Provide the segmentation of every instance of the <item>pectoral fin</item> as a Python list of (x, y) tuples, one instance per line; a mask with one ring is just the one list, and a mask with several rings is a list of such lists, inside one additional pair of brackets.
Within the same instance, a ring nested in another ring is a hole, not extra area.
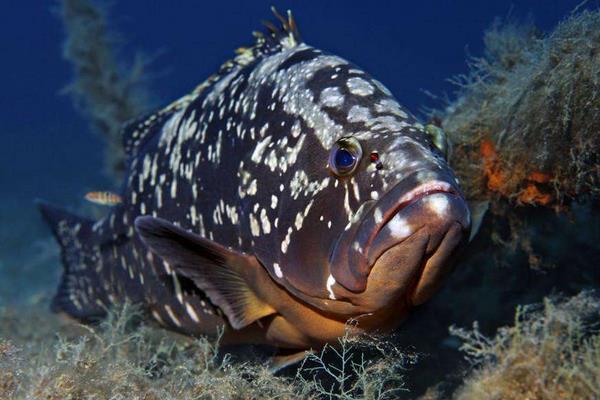
[(211, 302), (220, 308), (227, 317), (231, 326), (235, 329), (241, 329), (265, 316), (275, 313), (275, 309), (258, 297), (252, 287), (252, 281), (257, 274), (266, 272), (255, 257), (231, 250), (221, 245), (178, 227), (162, 219), (145, 216), (135, 219), (135, 226), (145, 244), (155, 253), (161, 257), (174, 268), (175, 272), (191, 279), (210, 298)]

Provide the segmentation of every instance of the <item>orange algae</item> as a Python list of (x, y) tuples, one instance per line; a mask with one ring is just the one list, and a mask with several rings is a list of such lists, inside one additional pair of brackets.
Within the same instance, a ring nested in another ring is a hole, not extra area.
[(480, 142), (480, 154), (482, 158), (483, 166), (483, 172), (485, 176), (487, 189), (492, 192), (495, 192), (503, 196), (510, 198), (515, 191), (515, 187), (525, 187), (516, 193), (516, 203), (548, 206), (556, 199), (542, 186), (551, 182), (553, 177), (549, 174), (538, 171), (531, 172), (522, 179), (519, 179), (524, 168), (521, 164), (517, 168), (513, 167), (512, 172), (504, 166), (493, 141), (485, 139)]

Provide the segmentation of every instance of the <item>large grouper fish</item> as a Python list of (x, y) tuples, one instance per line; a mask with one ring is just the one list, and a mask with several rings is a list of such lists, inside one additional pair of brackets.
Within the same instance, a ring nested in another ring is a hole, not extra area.
[(389, 332), (401, 322), (411, 307), (428, 300), (451, 270), (457, 252), (466, 241), (471, 227), (470, 213), (456, 179), (429, 132), (402, 106), (382, 84), (350, 62), (302, 43), (290, 13), (286, 18), (276, 14), (282, 27), (267, 22), (266, 33), (257, 33), (254, 46), (239, 49), (236, 56), (195, 90), (156, 112), (127, 124), (122, 131), (128, 158), (127, 176), (118, 195), (122, 200), (97, 222), (76, 216), (44, 203), (38, 204), (61, 247), (64, 274), (51, 308), (85, 323), (101, 319), (113, 305), (128, 301), (139, 305), (162, 326), (189, 335), (223, 335), (222, 342), (268, 344), (281, 349), (317, 349), (345, 334), (348, 320), (357, 332)]

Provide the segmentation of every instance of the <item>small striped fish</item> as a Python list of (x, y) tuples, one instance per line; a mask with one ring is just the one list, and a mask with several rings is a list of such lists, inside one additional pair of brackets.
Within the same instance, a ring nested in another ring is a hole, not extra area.
[(86, 200), (98, 205), (107, 206), (114, 206), (123, 202), (120, 196), (114, 193), (107, 191), (94, 191), (86, 193), (85, 197)]

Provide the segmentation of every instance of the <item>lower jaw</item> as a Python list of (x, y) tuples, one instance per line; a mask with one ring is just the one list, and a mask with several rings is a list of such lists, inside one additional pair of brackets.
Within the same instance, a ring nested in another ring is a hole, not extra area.
[(414, 288), (408, 297), (408, 303), (413, 306), (422, 304), (434, 295), (440, 288), (454, 268), (456, 258), (465, 240), (464, 228), (457, 222), (450, 226), (450, 227), (437, 245), (434, 252), (427, 258), (414, 284)]

